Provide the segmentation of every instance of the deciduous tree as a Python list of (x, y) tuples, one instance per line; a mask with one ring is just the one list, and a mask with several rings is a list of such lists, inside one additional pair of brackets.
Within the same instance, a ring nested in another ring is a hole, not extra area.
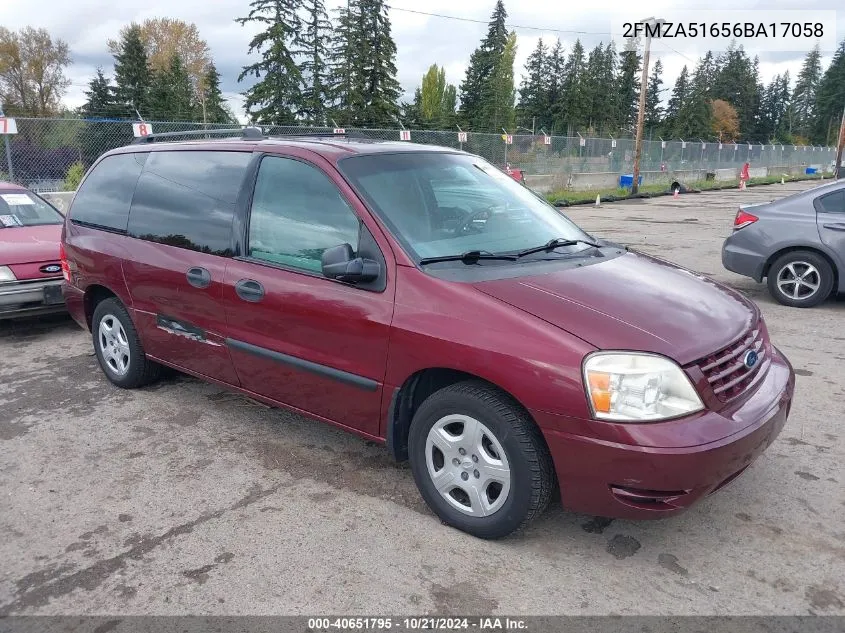
[(0, 26), (0, 100), (7, 114), (26, 116), (51, 116), (61, 109), (61, 98), (70, 82), (64, 73), (71, 60), (67, 43), (60, 39), (53, 39), (47, 29), (28, 27), (15, 31)]

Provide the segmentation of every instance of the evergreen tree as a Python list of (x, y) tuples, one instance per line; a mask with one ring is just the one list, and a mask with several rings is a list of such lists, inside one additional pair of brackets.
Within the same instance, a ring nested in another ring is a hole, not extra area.
[(588, 108), (587, 96), (584, 89), (586, 69), (583, 46), (577, 38), (574, 46), (568, 57), (563, 70), (563, 78), (561, 90), (561, 105), (555, 121), (555, 128), (564, 130), (568, 127), (574, 130), (581, 129), (587, 124)]
[(608, 121), (609, 109), (607, 105), (608, 86), (603, 84), (604, 64), (605, 52), (603, 46), (600, 42), (589, 54), (586, 62), (583, 85), (585, 102), (587, 105), (586, 118), (588, 125), (587, 132), (591, 135), (601, 134)]
[(759, 137), (763, 140), (778, 140), (782, 142), (789, 142), (788, 133), (787, 111), (789, 107), (790, 94), (789, 85), (789, 74), (787, 70), (783, 75), (777, 74), (762, 92), (759, 120)]
[(682, 68), (673, 88), (672, 94), (667, 104), (666, 113), (664, 121), (664, 131), (669, 136), (676, 136), (679, 116), (682, 109), (687, 100), (690, 90), (688, 69), (686, 65)]
[(104, 75), (101, 67), (97, 67), (95, 77), (89, 81), (88, 90), (85, 91), (86, 101), (81, 108), (81, 114), (87, 118), (109, 118), (117, 116), (121, 109), (116, 108), (115, 95), (115, 89)]
[(645, 129), (649, 130), (653, 133), (662, 124), (663, 110), (661, 103), (662, 84), (663, 86), (662, 74), (663, 68), (661, 60), (657, 59), (655, 62), (648, 80), (645, 107), (644, 121)]
[(193, 100), (193, 87), (189, 76), (179, 56), (173, 54), (168, 68), (154, 73), (149, 94), (149, 107), (150, 116), (157, 120), (171, 121), (188, 120), (192, 118), (195, 112)]
[(757, 137), (758, 118), (761, 96), (761, 90), (757, 66), (754, 60), (749, 59), (742, 46), (736, 47), (732, 44), (715, 62), (714, 76), (710, 93), (713, 99), (720, 99), (729, 103), (736, 109), (739, 122), (740, 134), (749, 141)]
[(821, 55), (817, 44), (807, 55), (797, 78), (791, 101), (791, 133), (806, 141), (810, 136), (816, 114), (816, 98), (822, 74), (820, 61)]
[(202, 79), (197, 107), (196, 120), (212, 123), (235, 123), (227, 110), (220, 86), (220, 76), (213, 61), (208, 67)]
[(845, 102), (845, 40), (843, 40), (837, 49), (830, 64), (819, 83), (816, 95), (816, 104), (815, 117), (811, 139), (815, 143), (826, 145), (837, 146), (839, 125), (842, 116), (843, 102)]
[(331, 94), (335, 102), (334, 113), (348, 124), (357, 126), (378, 125), (394, 125), (400, 112), (398, 103), (401, 87), (396, 77), (396, 46), (391, 34), (391, 28), (384, 0), (349, 0), (348, 5), (340, 9), (331, 55), (332, 81)]
[(517, 48), (516, 43), (516, 32), (511, 32), (507, 38), (504, 50), (494, 66), (494, 72), (485, 95), (483, 115), (489, 130), (512, 129), (516, 124), (515, 98), (516, 94), (514, 79), (514, 66)]
[[(89, 166), (104, 152), (132, 141), (126, 124), (106, 121), (99, 121), (96, 123), (84, 126), (80, 134), (81, 159), (85, 166)], [(114, 87), (104, 75), (102, 69), (98, 67), (94, 78), (90, 80), (88, 90), (85, 91), (86, 101), (80, 109), (80, 115), (87, 119), (104, 119), (121, 118), (125, 113), (124, 108), (118, 107), (115, 101)]]
[(136, 110), (143, 115), (148, 103), (148, 95), (151, 83), (151, 75), (145, 50), (141, 37), (141, 31), (139, 26), (133, 23), (124, 33), (119, 43), (114, 65), (115, 71), (115, 99), (119, 107), (132, 118), (136, 117)]
[(620, 67), (617, 82), (617, 92), (618, 102), (616, 103), (617, 119), (620, 126), (630, 128), (636, 125), (639, 95), (641, 86), (640, 76), (641, 64), (641, 58), (637, 51), (636, 40), (630, 39), (625, 49), (620, 55)]
[(239, 82), (250, 75), (260, 80), (245, 91), (245, 108), (255, 122), (274, 125), (291, 125), (296, 123), (296, 117), (302, 108), (301, 75), (299, 68), (295, 62), (291, 48), (300, 45), (300, 22), (297, 12), (299, 0), (252, 0), (249, 15), (235, 20), (242, 25), (254, 22), (266, 28), (253, 37), (249, 45), (248, 53), (258, 52), (262, 55), (260, 60), (243, 68), (238, 78)]
[(477, 130), (497, 130), (494, 121), (489, 120), (490, 113), (496, 110), (495, 105), (491, 106), (496, 97), (496, 91), (494, 87), (496, 70), (502, 71), (500, 61), (505, 52), (508, 36), (506, 25), (507, 14), (502, 0), (498, 0), (488, 26), (488, 32), (478, 48), (472, 53), (465, 78), (460, 87), (461, 101), (461, 119), (469, 126)]
[(548, 119), (549, 107), (549, 86), (551, 78), (549, 71), (549, 51), (541, 37), (536, 47), (528, 58), (524, 68), (524, 78), (520, 86), (518, 112), (521, 125), (530, 129), (534, 123), (539, 128), (551, 124)]
[(555, 128), (556, 121), (560, 120), (560, 113), (561, 107), (565, 60), (563, 48), (559, 38), (548, 55), (547, 59), (546, 72), (549, 78), (548, 82), (546, 102), (548, 103), (549, 108), (542, 121), (538, 126), (551, 134)]
[(331, 29), (323, 0), (302, 0), (304, 12), (304, 27), (301, 33), (301, 43), (298, 53), (302, 58), (300, 65), (300, 71), (303, 77), (301, 116), (306, 123), (321, 126), (326, 124), (327, 105), (329, 101), (329, 88), (328, 65), (330, 53), (329, 44)]
[(699, 61), (685, 100), (679, 112), (674, 132), (683, 139), (697, 139), (710, 136), (712, 118), (711, 103), (712, 99), (710, 79), (713, 71), (713, 56), (709, 53)]

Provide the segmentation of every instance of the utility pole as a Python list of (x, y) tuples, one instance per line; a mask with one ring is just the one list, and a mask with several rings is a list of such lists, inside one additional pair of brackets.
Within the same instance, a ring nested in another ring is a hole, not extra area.
[(843, 112), (840, 126), (837, 149), (835, 168), (835, 179), (839, 179), (843, 177), (843, 173), (841, 164), (843, 159), (843, 147), (845, 147), (845, 107), (843, 107)]
[(637, 125), (636, 130), (632, 186), (631, 193), (635, 195), (638, 191), (639, 185), (640, 164), (642, 149), (642, 141), (644, 121), (647, 88), (651, 37), (651, 32), (648, 27), (656, 28), (666, 20), (660, 19), (656, 19), (652, 17), (642, 21), (646, 25), (642, 72)]

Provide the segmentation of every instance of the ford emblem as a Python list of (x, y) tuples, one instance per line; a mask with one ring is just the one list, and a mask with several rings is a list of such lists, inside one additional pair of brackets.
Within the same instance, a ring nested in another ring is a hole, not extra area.
[(38, 270), (44, 273), (57, 273), (61, 271), (61, 266), (58, 264), (51, 264), (43, 266)]
[(757, 364), (759, 357), (757, 352), (753, 350), (749, 350), (744, 356), (743, 360), (743, 364), (749, 369), (753, 368)]

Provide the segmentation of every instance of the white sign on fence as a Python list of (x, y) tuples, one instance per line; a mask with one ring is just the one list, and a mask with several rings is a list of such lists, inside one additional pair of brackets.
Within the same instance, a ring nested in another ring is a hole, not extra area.
[(339, 135), (343, 135), (346, 134), (346, 130), (343, 128), (334, 128), (333, 130), (333, 134)]
[(400, 133), (400, 140), (405, 141), (410, 141), (411, 139), (411, 131), (409, 130), (401, 130)]
[(701, 149), (704, 150), (706, 149), (706, 143), (703, 142), (701, 145)]
[(466, 143), (467, 141), (467, 132), (462, 131), (458, 131), (458, 139), (459, 143)]
[(551, 136), (547, 135), (544, 135), (544, 144), (546, 145), (550, 145), (552, 144), (552, 140)]
[(512, 145), (513, 143), (513, 136), (511, 135), (503, 135), (504, 140), (507, 145)]
[(748, 144), (748, 149), (750, 152), (753, 148), (752, 144)]
[(721, 151), (723, 147), (723, 144), (720, 142), (718, 146), (718, 149)]
[(612, 148), (616, 148), (617, 146), (617, 141), (614, 139), (612, 139), (611, 142), (611, 146)]
[(14, 118), (10, 118), (0, 117), (0, 135), (8, 135), (17, 134), (17, 130), (16, 121)]
[(582, 137), (581, 136), (579, 143), (581, 147), (585, 147), (586, 143), (586, 139)]
[(666, 148), (666, 141), (661, 141), (661, 148), (664, 149)]
[(738, 150), (738, 146), (735, 142), (734, 147), (734, 151), (737, 151)]
[(143, 122), (138, 123), (132, 123), (134, 137), (145, 137), (152, 134), (152, 127), (149, 123)]
[(686, 142), (684, 141), (682, 141), (682, 149), (685, 149), (686, 147)]

